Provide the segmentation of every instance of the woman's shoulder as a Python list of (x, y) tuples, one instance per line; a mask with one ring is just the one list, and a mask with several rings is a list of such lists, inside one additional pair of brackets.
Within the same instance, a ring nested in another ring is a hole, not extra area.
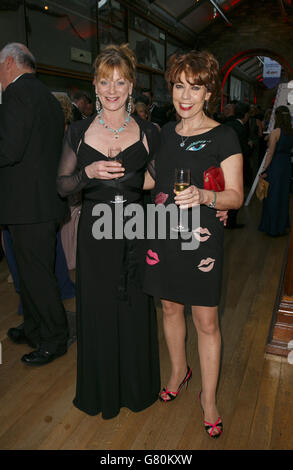
[(177, 124), (177, 121), (170, 121), (166, 123), (162, 126), (161, 130), (165, 132), (170, 132), (174, 131), (175, 128)]
[(158, 129), (152, 122), (141, 119), (139, 116), (133, 115), (132, 117), (146, 136), (151, 156), (156, 151), (160, 143), (160, 132)]
[(158, 132), (158, 128), (151, 122), (143, 119), (136, 115), (132, 115), (133, 118), (141, 129), (144, 131), (153, 132), (155, 133)]
[(80, 140), (88, 128), (95, 118), (96, 114), (92, 116), (81, 120), (73, 121), (68, 128), (67, 131), (66, 135), (71, 147), (75, 150), (76, 150), (79, 144)]
[(161, 139), (162, 138), (166, 136), (170, 136), (170, 134), (174, 134), (175, 133), (175, 129), (177, 124), (177, 121), (169, 121), (163, 125), (160, 130)]
[(270, 139), (273, 140), (278, 140), (280, 138), (281, 132), (281, 128), (277, 127), (278, 128), (273, 129), (270, 134)]
[(74, 121), (70, 124), (69, 128), (72, 132), (77, 133), (85, 131), (90, 125), (92, 123), (96, 116), (96, 114), (93, 115), (93, 116), (83, 119)]
[(227, 124), (223, 123), (219, 123), (215, 121), (214, 120), (215, 125), (212, 126), (210, 130), (211, 131), (216, 132), (216, 134), (220, 137), (230, 138), (228, 137), (236, 133), (234, 127), (231, 123)]

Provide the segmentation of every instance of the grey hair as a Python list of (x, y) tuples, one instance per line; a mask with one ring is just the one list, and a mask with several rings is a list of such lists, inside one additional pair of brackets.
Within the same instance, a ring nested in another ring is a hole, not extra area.
[(0, 63), (3, 63), (6, 59), (6, 58), (10, 56), (14, 59), (16, 65), (20, 68), (29, 68), (36, 72), (36, 62), (35, 58), (31, 52), (27, 48), (27, 47), (20, 43), (10, 43), (5, 45), (3, 49), (1, 50), (0, 55)]

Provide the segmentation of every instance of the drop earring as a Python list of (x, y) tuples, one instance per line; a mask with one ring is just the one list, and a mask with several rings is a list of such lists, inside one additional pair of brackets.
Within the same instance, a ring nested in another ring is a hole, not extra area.
[(203, 109), (206, 115), (208, 112), (208, 100), (205, 100), (204, 103)]
[(101, 103), (99, 99), (98, 94), (96, 94), (96, 109), (98, 116), (101, 113), (102, 109)]
[(128, 116), (133, 112), (133, 100), (132, 95), (129, 95), (128, 100), (127, 108), (126, 108)]

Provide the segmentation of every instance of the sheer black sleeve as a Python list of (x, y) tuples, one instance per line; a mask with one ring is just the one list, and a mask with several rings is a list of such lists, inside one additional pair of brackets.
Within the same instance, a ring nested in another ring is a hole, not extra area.
[(156, 126), (152, 123), (145, 121), (138, 122), (141, 126), (146, 136), (149, 149), (149, 158), (147, 168), (152, 178), (155, 180), (156, 176), (155, 169), (155, 155), (159, 148), (161, 139), (160, 138), (160, 132)]
[(87, 175), (84, 168), (80, 169), (78, 168), (77, 151), (76, 142), (74, 142), (74, 134), (70, 126), (64, 138), (62, 154), (58, 170), (57, 181), (57, 188), (58, 192), (62, 197), (66, 197), (72, 194), (80, 192), (91, 180)]
[(155, 160), (154, 158), (150, 161), (149, 162), (147, 166), (147, 169), (151, 176), (154, 180), (156, 179), (155, 164)]

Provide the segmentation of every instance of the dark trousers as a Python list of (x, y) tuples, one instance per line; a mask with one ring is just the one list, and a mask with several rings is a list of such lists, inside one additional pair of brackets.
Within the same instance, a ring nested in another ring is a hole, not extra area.
[[(57, 234), (56, 256), (55, 267), (55, 273), (58, 283), (59, 288), (61, 295), (62, 300), (63, 300), (75, 297), (75, 284), (71, 281), (61, 239), (60, 229)], [(12, 276), (15, 289), (18, 294), (20, 294), (19, 279), (18, 271), (11, 236), (7, 226), (3, 226), (3, 236), (6, 260), (9, 267), (10, 272)], [(21, 299), (18, 308), (18, 312), (21, 316), (23, 313), (23, 309)]]
[(227, 225), (226, 223), (227, 228), (235, 227), (237, 223), (237, 218), (238, 210), (236, 210), (232, 209), (228, 211), (228, 216)]
[(53, 221), (37, 224), (29, 224), (9, 225), (8, 228), (11, 235), (18, 270), (20, 295), (23, 307), (24, 323), (25, 335), (33, 342), (43, 347), (48, 351), (54, 353), (57, 349), (66, 347), (68, 336), (68, 327), (66, 313), (61, 298), (55, 273), (56, 239), (58, 224)]

